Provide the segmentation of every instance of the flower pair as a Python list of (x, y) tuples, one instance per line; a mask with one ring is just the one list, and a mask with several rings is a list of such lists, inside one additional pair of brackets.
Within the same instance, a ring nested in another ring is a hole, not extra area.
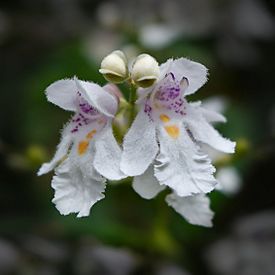
[(112, 121), (117, 111), (119, 98), (113, 94), (110, 85), (101, 87), (96, 84), (82, 81), (75, 79), (57, 81), (47, 88), (46, 93), (49, 101), (67, 110), (76, 112), (62, 132), (62, 137), (55, 156), (50, 163), (44, 164), (39, 171), (39, 175), (44, 174), (55, 168), (55, 175), (52, 181), (52, 186), (55, 190), (55, 195), (53, 201), (61, 214), (78, 213), (78, 217), (87, 216), (93, 204), (104, 197), (103, 193), (106, 185), (106, 178), (112, 180), (119, 180), (127, 176), (134, 176), (133, 189), (144, 198), (149, 199), (154, 197), (165, 188), (170, 188), (172, 192), (166, 198), (167, 203), (192, 224), (211, 226), (213, 214), (209, 207), (210, 202), (206, 194), (213, 190), (217, 182), (213, 175), (215, 171), (207, 154), (203, 152), (203, 145), (208, 145), (217, 150), (229, 153), (234, 153), (235, 143), (224, 138), (212, 127), (211, 122), (225, 122), (225, 118), (221, 115), (205, 108), (200, 102), (188, 103), (184, 97), (197, 91), (207, 81), (207, 69), (202, 65), (184, 58), (174, 60), (170, 59), (160, 66), (158, 79), (154, 84), (146, 88), (138, 88), (138, 99), (136, 104), (139, 108), (138, 113), (124, 139), (122, 149), (117, 143), (112, 132)]

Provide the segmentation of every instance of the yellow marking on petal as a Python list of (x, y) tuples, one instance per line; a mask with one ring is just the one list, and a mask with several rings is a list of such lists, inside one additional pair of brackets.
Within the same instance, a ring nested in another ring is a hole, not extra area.
[(169, 122), (170, 121), (170, 117), (165, 114), (161, 114), (160, 116), (160, 120), (165, 123)]
[(180, 133), (180, 129), (177, 127), (179, 126), (173, 125), (169, 126), (166, 126), (165, 129), (169, 136), (175, 139), (178, 138), (178, 137)]
[(93, 137), (96, 133), (97, 132), (96, 129), (93, 129), (93, 130), (89, 132), (86, 136), (87, 139), (92, 139)]
[(89, 145), (89, 142), (85, 140), (84, 140), (80, 142), (79, 141), (78, 148), (78, 154), (80, 155), (84, 154), (87, 150)]

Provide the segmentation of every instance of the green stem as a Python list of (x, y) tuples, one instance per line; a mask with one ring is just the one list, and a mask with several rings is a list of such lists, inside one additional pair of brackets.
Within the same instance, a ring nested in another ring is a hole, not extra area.
[(130, 115), (129, 120), (130, 124), (132, 123), (135, 117), (136, 113), (135, 105), (136, 97), (136, 89), (137, 91), (136, 87), (132, 84), (130, 84), (130, 89), (129, 102), (131, 110), (130, 111)]

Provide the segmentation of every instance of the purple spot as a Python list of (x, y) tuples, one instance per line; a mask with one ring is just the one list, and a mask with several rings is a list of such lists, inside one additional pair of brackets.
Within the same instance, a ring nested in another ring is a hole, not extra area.
[(71, 129), (71, 133), (74, 133), (78, 131), (78, 128), (76, 126), (72, 131)]
[(152, 116), (152, 106), (151, 108), (148, 98), (147, 101), (145, 103), (144, 107), (144, 111), (148, 116), (151, 121), (153, 121)]

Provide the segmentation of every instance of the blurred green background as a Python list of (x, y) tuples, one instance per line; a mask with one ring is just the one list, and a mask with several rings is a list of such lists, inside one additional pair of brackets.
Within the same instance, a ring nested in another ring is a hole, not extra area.
[[(275, 98), (274, 94), (275, 34), (275, 3), (270, 0), (179, 0), (103, 1), (73, 0), (17, 0), (0, 2), (0, 102), (1, 106), (0, 137), (0, 274), (40, 275), (73, 274), (108, 274), (213, 275), (275, 275), (275, 191), (274, 173), (275, 165)], [(240, 190), (230, 195), (219, 192), (211, 193), (211, 206), (215, 213), (214, 228), (207, 229), (190, 225), (166, 205), (162, 195), (151, 201), (142, 200), (132, 189), (130, 182), (108, 185), (105, 199), (96, 204), (92, 209), (90, 217), (78, 219), (73, 215), (64, 217), (59, 214), (51, 202), (53, 192), (50, 186), (52, 174), (37, 178), (36, 173), (41, 163), (50, 159), (59, 140), (59, 131), (71, 114), (62, 110), (47, 102), (44, 91), (49, 84), (59, 79), (77, 76), (81, 79), (89, 80), (102, 84), (106, 83), (98, 71), (102, 57), (116, 49), (123, 49), (130, 58), (144, 51), (152, 55), (161, 63), (170, 57), (186, 57), (205, 64), (210, 70), (209, 82), (189, 100), (215, 99), (226, 105), (225, 114), (229, 123), (217, 126), (224, 135), (238, 142), (237, 153), (232, 157), (223, 157), (216, 161), (218, 168), (233, 167), (241, 183)]]

